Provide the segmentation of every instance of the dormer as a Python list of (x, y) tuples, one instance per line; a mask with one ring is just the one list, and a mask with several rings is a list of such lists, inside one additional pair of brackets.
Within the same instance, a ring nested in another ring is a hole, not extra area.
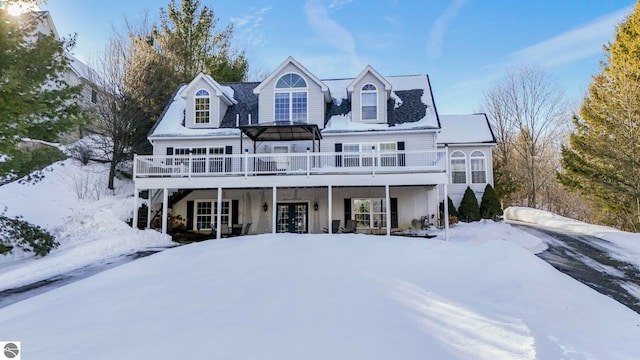
[(237, 103), (233, 97), (233, 90), (227, 86), (223, 86), (218, 83), (210, 76), (200, 72), (182, 91), (180, 95), (186, 100), (185, 119), (185, 126), (188, 128), (216, 128), (220, 127), (221, 122), (228, 107)]
[(272, 123), (279, 124), (289, 124), (300, 123), (315, 124), (322, 128), (324, 126), (325, 104), (331, 101), (329, 87), (292, 57), (288, 57), (285, 61), (254, 89), (253, 93), (259, 96), (259, 124), (266, 124)]
[(366, 123), (387, 123), (387, 101), (391, 93), (392, 88), (390, 83), (374, 69), (369, 65), (347, 86), (347, 95), (351, 98), (352, 112), (352, 121)]

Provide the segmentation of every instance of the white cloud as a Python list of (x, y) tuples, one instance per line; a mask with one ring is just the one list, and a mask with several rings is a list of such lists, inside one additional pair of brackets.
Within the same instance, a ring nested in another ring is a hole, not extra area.
[(338, 9), (344, 5), (345, 5), (352, 2), (354, 0), (331, 0), (328, 6), (329, 9)]
[(534, 63), (546, 67), (551, 67), (569, 63), (602, 53), (602, 46), (611, 40), (613, 34), (616, 26), (633, 10), (633, 6), (629, 6), (618, 11), (599, 18), (592, 22), (559, 35), (550, 39), (533, 45), (517, 51), (509, 55), (508, 63), (513, 64)]
[[(364, 67), (355, 50), (355, 41), (352, 34), (336, 21), (330, 18), (327, 12), (327, 8), (318, 0), (308, 0), (305, 5), (304, 9), (308, 24), (313, 31), (319, 42), (325, 43), (327, 47), (323, 52), (324, 56), (313, 56), (316, 60), (316, 64), (319, 60), (327, 62), (326, 66), (334, 69), (336, 73), (343, 72), (345, 67), (351, 68), (354, 65), (361, 69), (356, 72), (361, 71)], [(341, 59), (342, 64), (338, 63), (332, 59)], [(331, 54), (332, 48), (336, 53)], [(347, 3), (344, 0), (340, 3)], [(325, 68), (325, 66), (320, 66), (320, 68)]]
[(449, 25), (462, 8), (467, 1), (468, 0), (453, 0), (449, 5), (442, 15), (439, 16), (435, 22), (428, 36), (427, 49), (427, 57), (432, 61), (440, 56), (442, 49), (444, 36)]
[(261, 26), (264, 19), (264, 14), (272, 9), (269, 5), (260, 9), (250, 8), (249, 10), (250, 14), (245, 15), (241, 17), (231, 17), (231, 22), (235, 25), (237, 32), (236, 34), (240, 39), (248, 44), (256, 46), (266, 45), (268, 41), (258, 29)]

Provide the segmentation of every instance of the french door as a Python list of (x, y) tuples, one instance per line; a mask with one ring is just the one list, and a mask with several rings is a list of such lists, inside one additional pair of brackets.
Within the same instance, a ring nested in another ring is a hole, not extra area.
[(296, 233), (308, 233), (308, 203), (277, 203), (277, 217), (276, 221), (277, 227), (277, 232), (281, 233), (285, 232)]

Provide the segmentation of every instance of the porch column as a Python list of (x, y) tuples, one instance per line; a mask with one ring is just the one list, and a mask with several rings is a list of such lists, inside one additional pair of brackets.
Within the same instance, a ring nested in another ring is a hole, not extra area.
[(132, 225), (131, 225), (133, 229), (137, 229), (138, 217), (138, 209), (139, 211), (138, 204), (139, 192), (138, 188), (134, 188), (134, 199), (133, 210)]
[(387, 223), (386, 230), (386, 236), (390, 236), (391, 223), (390, 202), (390, 189), (389, 184), (385, 185), (385, 191), (386, 211), (386, 225)]
[(152, 196), (152, 189), (148, 189), (148, 193), (147, 210), (147, 216), (146, 229), (150, 229), (151, 227), (151, 216)]
[(328, 223), (327, 228), (329, 229), (328, 234), (332, 234), (332, 187), (330, 184), (328, 187)]
[(277, 206), (277, 190), (276, 186), (273, 186), (272, 191), (272, 234), (276, 234), (276, 226)]
[(450, 168), (449, 164), (450, 164), (449, 156), (448, 145), (445, 145), (445, 151), (446, 161), (445, 165), (446, 173), (446, 180), (444, 184), (444, 197), (443, 201), (444, 205), (444, 212), (445, 238), (446, 242), (450, 240), (449, 235), (450, 237), (449, 230), (449, 220), (448, 197), (448, 184), (450, 177)]
[(220, 239), (221, 237), (221, 219), (222, 197), (222, 188), (218, 186), (217, 191), (217, 195), (216, 224), (216, 239)]
[(167, 234), (168, 216), (168, 189), (164, 187), (163, 191), (163, 195), (162, 216), (162, 234)]

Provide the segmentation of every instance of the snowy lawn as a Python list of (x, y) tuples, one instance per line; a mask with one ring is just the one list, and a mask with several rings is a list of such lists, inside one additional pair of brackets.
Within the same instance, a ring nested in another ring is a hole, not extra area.
[(162, 248), (174, 245), (168, 236), (164, 236), (155, 231), (137, 231), (128, 226), (124, 221), (132, 216), (133, 204), (133, 183), (129, 181), (116, 181), (115, 191), (106, 190), (108, 167), (104, 164), (90, 164), (82, 167), (77, 160), (68, 159), (51, 165), (40, 172), (45, 176), (39, 181), (16, 181), (0, 187), (0, 211), (11, 217), (20, 216), (25, 220), (40, 226), (52, 233), (61, 245), (44, 258), (36, 258), (32, 254), (19, 251), (0, 257), (0, 291), (28, 284), (124, 255), (151, 248)]
[(540, 241), (528, 234), (503, 223), (484, 222), (458, 225), (452, 229), (452, 242), (445, 242), (443, 232), (433, 239), (344, 234), (328, 235), (298, 235), (288, 234), (249, 236), (203, 242), (167, 250), (0, 309), (0, 339), (21, 341), (24, 358), (39, 359), (391, 359), (636, 359), (640, 352), (640, 315), (557, 271), (531, 252), (539, 251)]

